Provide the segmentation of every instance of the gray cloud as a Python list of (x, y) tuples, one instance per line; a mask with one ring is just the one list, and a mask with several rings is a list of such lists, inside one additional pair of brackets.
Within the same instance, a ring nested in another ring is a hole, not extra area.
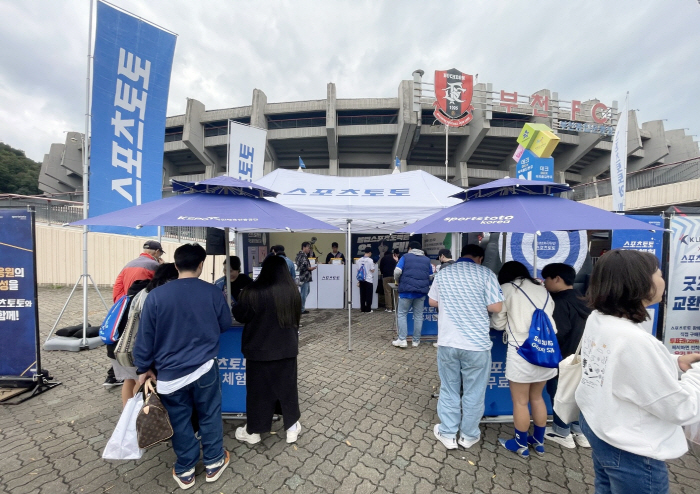
[[(429, 81), (434, 70), (455, 67), (494, 84), (494, 88), (529, 94), (543, 88), (553, 89), (564, 100), (598, 98), (607, 103), (622, 99), (629, 90), (631, 107), (640, 109), (640, 121), (668, 118), (667, 128), (690, 128), (690, 134), (700, 131), (696, 116), (700, 111), (700, 102), (695, 93), (700, 76), (700, 6), (695, 0), (588, 2), (539, 1), (529, 4), (517, 1), (423, 2), (416, 1), (356, 2), (265, 1), (243, 2), (168, 0), (114, 0), (117, 5), (178, 33), (167, 115), (183, 113), (187, 96), (201, 100), (210, 109), (249, 105), (253, 88), (265, 90), (269, 102), (325, 98), (327, 82), (336, 82), (339, 98), (395, 96), (400, 80), (410, 78), (414, 69), (423, 68)], [(52, 142), (63, 141), (62, 130), (83, 130), (88, 0), (68, 0), (60, 2), (0, 2), (0, 136), (0, 140), (25, 150), (30, 158), (40, 160)]]

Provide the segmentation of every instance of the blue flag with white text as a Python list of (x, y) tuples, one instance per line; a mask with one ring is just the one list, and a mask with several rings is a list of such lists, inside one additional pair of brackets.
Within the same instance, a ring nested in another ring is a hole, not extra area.
[[(175, 35), (103, 3), (98, 1), (94, 57), (91, 117), (90, 173), (89, 182), (89, 218), (162, 198), (162, 176), (165, 122), (171, 71), (176, 39)], [(139, 230), (121, 227), (93, 227), (93, 231), (149, 236), (155, 235), (156, 227), (148, 227)]]

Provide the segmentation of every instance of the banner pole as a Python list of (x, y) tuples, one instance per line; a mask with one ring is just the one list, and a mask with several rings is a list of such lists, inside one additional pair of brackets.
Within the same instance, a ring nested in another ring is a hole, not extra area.
[(347, 296), (348, 318), (348, 351), (352, 351), (352, 339), (351, 322), (352, 316), (351, 312), (352, 308), (352, 265), (353, 255), (351, 251), (351, 219), (347, 219), (346, 248), (346, 261), (347, 283), (347, 290), (348, 292)]
[(449, 126), (445, 124), (446, 147), (445, 158), (445, 181), (448, 182), (448, 163), (449, 159), (448, 158), (449, 148), (448, 144), (449, 134)]
[[(85, 127), (85, 132), (83, 138), (83, 174), (82, 178), (83, 198), (83, 220), (88, 218), (88, 193), (89, 154), (88, 150), (89, 142), (90, 111), (91, 78), (90, 74), (91, 62), (93, 10), (93, 0), (90, 0), (88, 44), (87, 51), (87, 58)], [(86, 332), (88, 324), (88, 225), (83, 225), (83, 240), (82, 244), (83, 250), (82, 257), (83, 265), (82, 278), (83, 300), (83, 324), (81, 348), (88, 348)]]
[(537, 279), (537, 249), (538, 245), (537, 244), (537, 237), (539, 232), (535, 232), (533, 240), (533, 278)]
[[(229, 231), (229, 227), (224, 228), (225, 236), (225, 271), (226, 269), (225, 277), (226, 287), (225, 285), (226, 293), (226, 298), (229, 311), (231, 310), (232, 302), (232, 298), (230, 284), (231, 283), (230, 276), (230, 252)], [(235, 235), (235, 229), (234, 232)]]

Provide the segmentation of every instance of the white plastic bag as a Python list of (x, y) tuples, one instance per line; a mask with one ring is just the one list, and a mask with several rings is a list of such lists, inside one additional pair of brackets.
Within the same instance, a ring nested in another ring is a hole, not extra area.
[(139, 391), (135, 396), (128, 400), (125, 406), (115, 429), (103, 452), (102, 458), (114, 460), (133, 460), (141, 458), (145, 450), (138, 447), (136, 425), (136, 419), (143, 405), (143, 394)]
[(563, 360), (559, 364), (559, 375), (557, 389), (554, 399), (554, 410), (560, 419), (565, 423), (570, 423), (578, 420), (580, 411), (575, 399), (575, 394), (582, 377), (582, 368), (580, 352), (581, 346), (580, 342), (577, 351)]

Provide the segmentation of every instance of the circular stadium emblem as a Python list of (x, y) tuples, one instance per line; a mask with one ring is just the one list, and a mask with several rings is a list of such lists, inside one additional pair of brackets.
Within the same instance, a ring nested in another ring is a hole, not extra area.
[[(581, 268), (587, 255), (587, 234), (586, 230), (567, 232), (569, 231), (543, 232), (538, 238), (537, 266), (538, 270), (537, 277), (541, 277), (541, 271), (544, 266), (553, 263), (563, 263), (573, 266), (577, 273)], [(515, 260), (523, 263), (532, 273), (534, 256), (533, 247), (533, 234), (514, 233), (507, 236), (506, 255), (506, 261)]]

